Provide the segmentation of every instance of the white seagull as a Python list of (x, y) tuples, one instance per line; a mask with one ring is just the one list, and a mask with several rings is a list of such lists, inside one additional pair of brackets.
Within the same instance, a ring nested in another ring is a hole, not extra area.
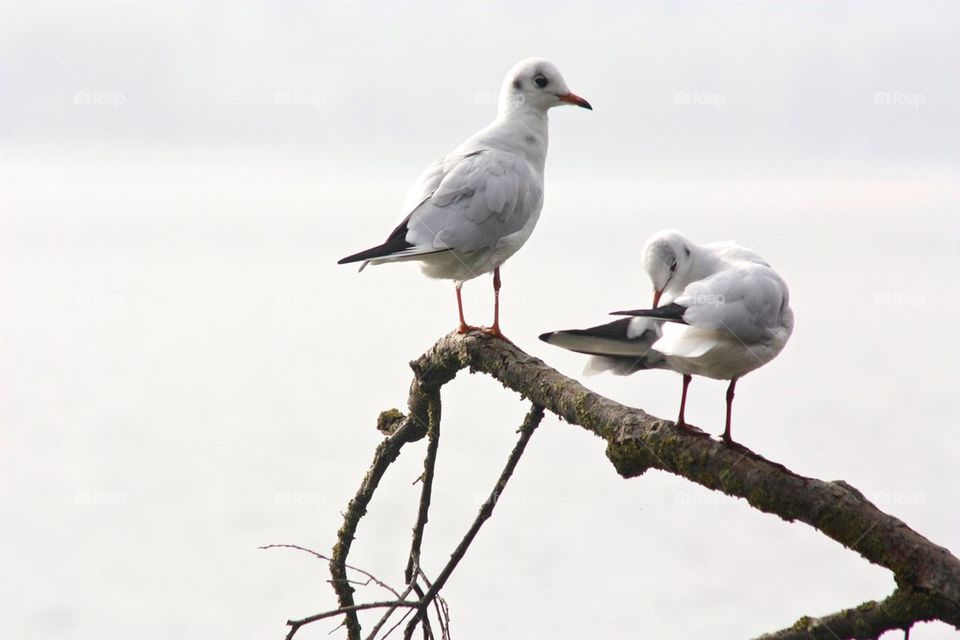
[(723, 440), (732, 445), (731, 414), (736, 382), (739, 378), (771, 361), (785, 346), (793, 330), (794, 321), (786, 283), (758, 254), (731, 241), (698, 245), (676, 231), (668, 230), (654, 234), (643, 248), (643, 264), (654, 286), (653, 309), (614, 312), (631, 317), (583, 330), (558, 331), (541, 335), (540, 340), (574, 351), (594, 356), (587, 365), (587, 374), (608, 370), (618, 375), (627, 375), (643, 369), (659, 368), (676, 371), (684, 377), (677, 427), (692, 432), (703, 433), (685, 422), (684, 411), (688, 386), (693, 375), (729, 381), (726, 397), (726, 416)]
[(537, 222), (542, 208), (544, 191), (544, 169), (548, 143), (548, 109), (567, 103), (592, 110), (587, 101), (571, 92), (557, 68), (545, 59), (532, 58), (520, 62), (507, 74), (500, 92), (497, 116), (491, 124), (466, 140), (450, 153), (428, 166), (408, 194), (401, 221), (382, 244), (339, 260), (339, 264), (362, 261), (361, 271), (367, 264), (413, 260), (420, 261), (425, 276), (455, 280), (460, 333), (475, 329), (465, 323), (460, 292), (463, 282), (492, 271), (495, 300), (493, 325), (485, 331), (500, 337), (499, 312), (500, 266), (528, 240)]

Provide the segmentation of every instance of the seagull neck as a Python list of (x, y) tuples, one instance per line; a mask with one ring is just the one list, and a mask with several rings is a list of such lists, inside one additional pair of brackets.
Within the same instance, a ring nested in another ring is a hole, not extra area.
[(691, 263), (686, 280), (689, 282), (694, 282), (707, 277), (718, 271), (722, 265), (722, 261), (710, 251), (705, 250), (701, 247), (690, 243), (691, 257)]
[(523, 105), (518, 105), (500, 112), (491, 127), (507, 133), (503, 141), (505, 146), (518, 153), (522, 153), (542, 173), (544, 168), (548, 144), (548, 117), (545, 111), (528, 107)]

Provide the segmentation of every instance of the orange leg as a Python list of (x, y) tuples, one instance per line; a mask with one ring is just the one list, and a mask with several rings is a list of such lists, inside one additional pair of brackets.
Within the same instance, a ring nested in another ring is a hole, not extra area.
[(686, 403), (688, 387), (693, 376), (687, 375), (682, 375), (682, 394), (679, 415), (677, 422), (677, 426), (684, 429), (687, 425), (684, 416), (685, 412), (685, 403)]
[(462, 282), (457, 282), (455, 287), (456, 289), (457, 302), (459, 317), (459, 322), (458, 333), (467, 333), (479, 329), (477, 327), (466, 324), (464, 316), (461, 293)]
[(494, 269), (493, 280), (493, 284), (495, 300), (493, 325), (491, 327), (484, 329), (485, 333), (509, 341), (503, 334), (500, 329), (499, 322), (499, 294), (501, 286), (499, 267)]
[(723, 441), (728, 444), (735, 444), (732, 438), (731, 429), (732, 405), (735, 395), (735, 386), (738, 378), (733, 378), (730, 382), (726, 395), (726, 410), (725, 429), (723, 435)]
[(679, 416), (676, 423), (676, 427), (688, 433), (699, 435), (708, 435), (704, 432), (695, 426), (686, 423), (684, 415), (687, 396), (688, 387), (693, 377), (689, 375), (683, 375), (683, 381), (681, 402)]

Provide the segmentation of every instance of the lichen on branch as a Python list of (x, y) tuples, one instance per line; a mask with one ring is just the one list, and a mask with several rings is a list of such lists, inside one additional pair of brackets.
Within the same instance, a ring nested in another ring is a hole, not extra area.
[[(365, 607), (353, 601), (353, 589), (346, 577), (346, 560), (356, 528), (383, 474), (405, 444), (425, 437), (431, 418), (438, 421), (440, 388), (464, 369), (487, 374), (531, 402), (534, 408), (524, 425), (538, 423), (544, 409), (606, 440), (606, 455), (622, 478), (636, 478), (652, 468), (669, 472), (710, 489), (745, 499), (752, 507), (790, 522), (801, 521), (869, 560), (892, 571), (898, 588), (883, 602), (872, 602), (817, 618), (803, 617), (790, 628), (763, 637), (767, 640), (793, 640), (823, 638), (873, 638), (890, 629), (908, 629), (917, 621), (940, 620), (960, 629), (960, 561), (947, 550), (931, 542), (898, 519), (878, 509), (860, 491), (842, 480), (828, 482), (800, 475), (745, 448), (681, 431), (670, 421), (618, 403), (594, 393), (506, 341), (477, 332), (464, 335), (453, 333), (443, 337), (410, 365), (415, 375), (409, 391), (407, 414), (394, 409), (381, 413), (377, 426), (386, 436), (346, 513), (329, 566), (350, 640), (361, 637), (357, 612)], [(426, 610), (457, 563), (449, 564), (434, 583), (409, 610), (414, 613), (404, 635), (409, 638), (418, 621), (426, 622)], [(461, 557), (489, 512), (482, 512), (457, 551)], [(425, 491), (418, 520), (425, 523), (430, 491)], [(523, 450), (523, 439), (507, 464), (510, 470)], [(408, 564), (408, 581), (421, 552), (416, 539), (414, 564)]]

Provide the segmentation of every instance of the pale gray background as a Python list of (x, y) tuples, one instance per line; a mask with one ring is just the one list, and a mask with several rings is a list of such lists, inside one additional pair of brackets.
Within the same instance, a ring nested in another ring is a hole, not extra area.
[[(406, 188), (424, 166), (490, 120), (503, 73), (523, 56), (548, 56), (596, 110), (554, 110), (544, 213), (531, 242), (504, 268), (504, 329), (521, 347), (577, 377), (584, 360), (536, 341), (540, 331), (601, 322), (609, 310), (646, 304), (651, 294), (637, 257), (647, 235), (674, 226), (700, 241), (736, 239), (768, 257), (790, 283), (798, 327), (783, 356), (739, 385), (734, 434), (752, 448), (807, 475), (846, 480), (933, 540), (958, 551), (958, 352), (958, 6), (954, 3), (472, 3), (468, 6), (289, 2), (272, 3), (4, 3), (0, 9), (0, 584), (2, 638), (281, 638), (284, 620), (333, 606), (324, 564), (296, 552), (255, 550), (258, 544), (292, 542), (329, 551), (344, 508), (380, 439), (372, 425), (379, 410), (404, 403), (412, 359), (456, 323), (452, 285), (425, 280), (409, 265), (357, 272), (335, 259), (382, 240), (397, 217)], [(892, 592), (892, 576), (801, 524), (789, 524), (664, 473), (621, 481), (604, 457), (601, 441), (550, 416), (536, 434), (508, 492), (447, 589), (455, 638), (743, 638)], [(526, 407), (488, 378), (464, 375), (446, 389), (437, 492), (426, 540), (426, 569), (437, 572), (498, 473)], [(418, 489), (421, 443), (402, 455), (361, 525), (352, 561), (399, 583)], [(680, 380), (664, 371), (627, 378), (592, 377), (590, 388), (663, 416), (675, 416)], [(721, 427), (724, 384), (696, 380), (688, 417), (715, 434)], [(465, 286), (469, 320), (489, 323), (491, 286), (487, 277)], [(953, 637), (945, 625), (923, 625), (914, 640)], [(325, 638), (333, 623), (303, 631), (302, 638)]]

